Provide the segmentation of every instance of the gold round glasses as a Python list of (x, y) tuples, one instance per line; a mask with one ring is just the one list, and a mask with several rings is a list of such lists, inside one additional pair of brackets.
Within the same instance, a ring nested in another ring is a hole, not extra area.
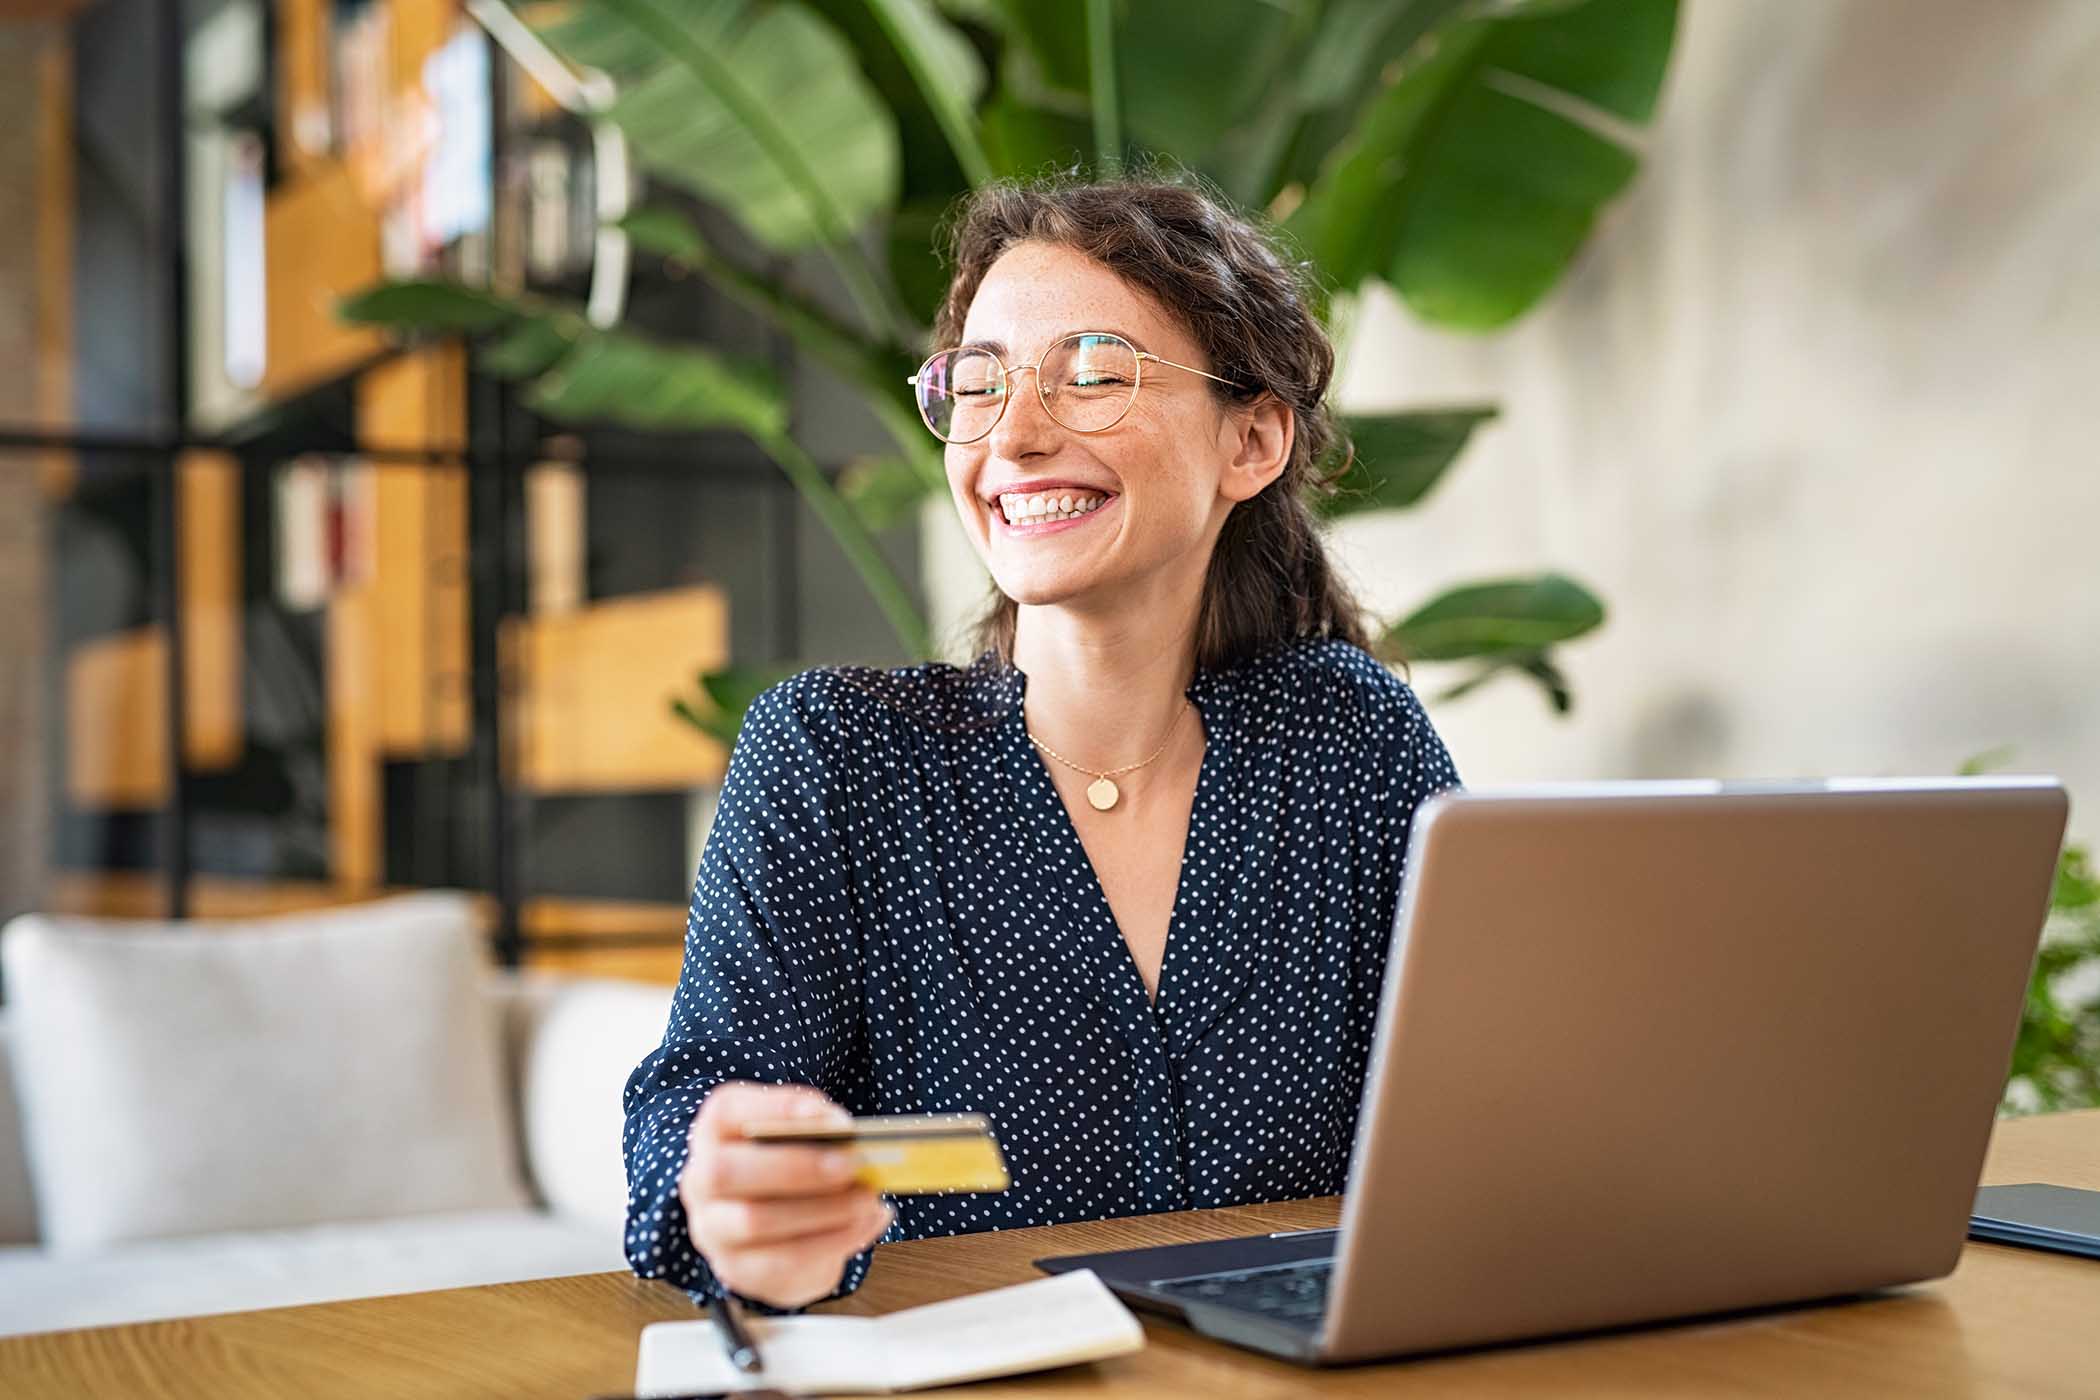
[(1050, 345), (1037, 363), (1009, 367), (987, 346), (967, 346), (935, 352), (906, 381), (914, 386), (921, 418), (938, 439), (951, 444), (966, 444), (983, 438), (999, 423), (1008, 402), (1011, 376), (1025, 369), (1035, 370), (1037, 394), (1050, 418), (1074, 432), (1097, 433), (1114, 426), (1127, 413), (1141, 387), (1143, 363), (1149, 361), (1190, 371), (1229, 385), (1235, 381), (1138, 349), (1121, 335), (1098, 331), (1069, 334)]

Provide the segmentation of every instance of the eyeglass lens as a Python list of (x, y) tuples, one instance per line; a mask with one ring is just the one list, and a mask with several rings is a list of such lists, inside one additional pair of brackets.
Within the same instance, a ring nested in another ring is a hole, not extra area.
[[(1074, 431), (1097, 432), (1115, 424), (1127, 411), (1137, 391), (1139, 365), (1135, 349), (1120, 337), (1106, 333), (1069, 336), (1055, 343), (1047, 352), (1037, 373), (1044, 405), (1055, 420)], [(1015, 386), (997, 358), (985, 350), (965, 348), (936, 354), (918, 375), (918, 406), (928, 427), (945, 442), (971, 442), (991, 432)]]

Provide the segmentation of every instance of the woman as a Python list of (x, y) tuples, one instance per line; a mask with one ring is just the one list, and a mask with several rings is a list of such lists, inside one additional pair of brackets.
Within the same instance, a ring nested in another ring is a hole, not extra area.
[[(1206, 191), (1172, 179), (976, 190), (953, 225), (953, 279), (933, 332), (937, 353), (913, 379), (964, 526), (997, 585), (973, 665), (811, 669), (766, 692), (745, 718), (698, 875), (667, 1036), (625, 1086), (629, 1258), (638, 1275), (790, 1309), (858, 1286), (875, 1241), (1333, 1193), (1343, 1188), (1413, 810), (1458, 775), (1411, 689), (1367, 654), (1363, 618), (1326, 559), (1307, 501), (1335, 429), (1323, 404), (1334, 361), (1295, 267)], [(743, 1122), (847, 1113), (986, 1112), (1013, 1171), (1009, 1191), (880, 1200), (849, 1183), (839, 1153), (739, 1141)]]

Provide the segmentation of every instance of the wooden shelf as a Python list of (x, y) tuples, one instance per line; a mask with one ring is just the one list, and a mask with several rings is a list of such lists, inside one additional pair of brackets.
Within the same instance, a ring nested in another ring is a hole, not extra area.
[[(185, 763), (207, 772), (237, 764), (243, 750), (240, 481), (238, 465), (219, 453), (190, 452), (177, 465), (177, 520), (181, 533)], [(78, 807), (121, 809), (158, 807), (167, 800), (167, 639), (162, 625), (152, 624), (94, 639), (75, 648), (66, 663), (67, 798)]]
[(513, 720), (518, 742), (515, 782), (538, 794), (680, 790), (721, 781), (728, 757), (723, 747), (672, 714), (670, 699), (694, 693), (696, 673), (728, 662), (728, 602), (719, 588), (698, 586), (602, 601), (567, 613), (504, 620), (500, 637), (507, 670), (516, 680)]
[[(459, 467), (381, 464), (372, 466), (375, 489), (375, 571), (372, 621), (378, 632), (379, 745), (387, 757), (414, 758), (461, 755), (468, 747), (471, 728), (467, 472)], [(467, 376), (465, 348), (454, 341), (401, 354), (367, 370), (357, 381), (355, 418), (359, 442), (376, 449), (456, 451), (465, 446)]]
[(378, 330), (343, 323), (335, 311), (343, 298), (382, 280), (378, 219), (358, 191), (349, 168), (340, 162), (316, 162), (268, 194), (264, 219), (266, 274), (265, 359), (261, 388), (266, 397), (277, 402), (347, 372), (384, 350), (386, 342)]

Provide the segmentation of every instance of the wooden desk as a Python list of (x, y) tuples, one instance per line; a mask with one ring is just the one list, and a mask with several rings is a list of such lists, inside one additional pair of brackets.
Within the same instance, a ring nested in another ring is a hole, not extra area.
[[(1149, 1347), (1132, 1357), (968, 1389), (968, 1400), (1047, 1395), (1140, 1396), (1199, 1393), (1213, 1400), (1325, 1393), (1341, 1395), (1837, 1395), (2091, 1397), (2100, 1394), (2100, 1261), (1971, 1242), (1951, 1277), (1871, 1300), (1317, 1373), (1210, 1343), (1169, 1323), (1148, 1320)], [(696, 1316), (682, 1292), (620, 1272), (0, 1339), (0, 1394), (15, 1400), (295, 1397), (299, 1400), (484, 1396), (560, 1400), (624, 1392), (631, 1385), (639, 1328), (652, 1321)], [(882, 1248), (868, 1283), (838, 1311), (882, 1312), (1037, 1276), (1027, 1262), (1036, 1256), (1333, 1223), (1334, 1199), (927, 1240)], [(1993, 1142), (1985, 1181), (2043, 1180), (2100, 1189), (2100, 1111), (2003, 1122)]]

